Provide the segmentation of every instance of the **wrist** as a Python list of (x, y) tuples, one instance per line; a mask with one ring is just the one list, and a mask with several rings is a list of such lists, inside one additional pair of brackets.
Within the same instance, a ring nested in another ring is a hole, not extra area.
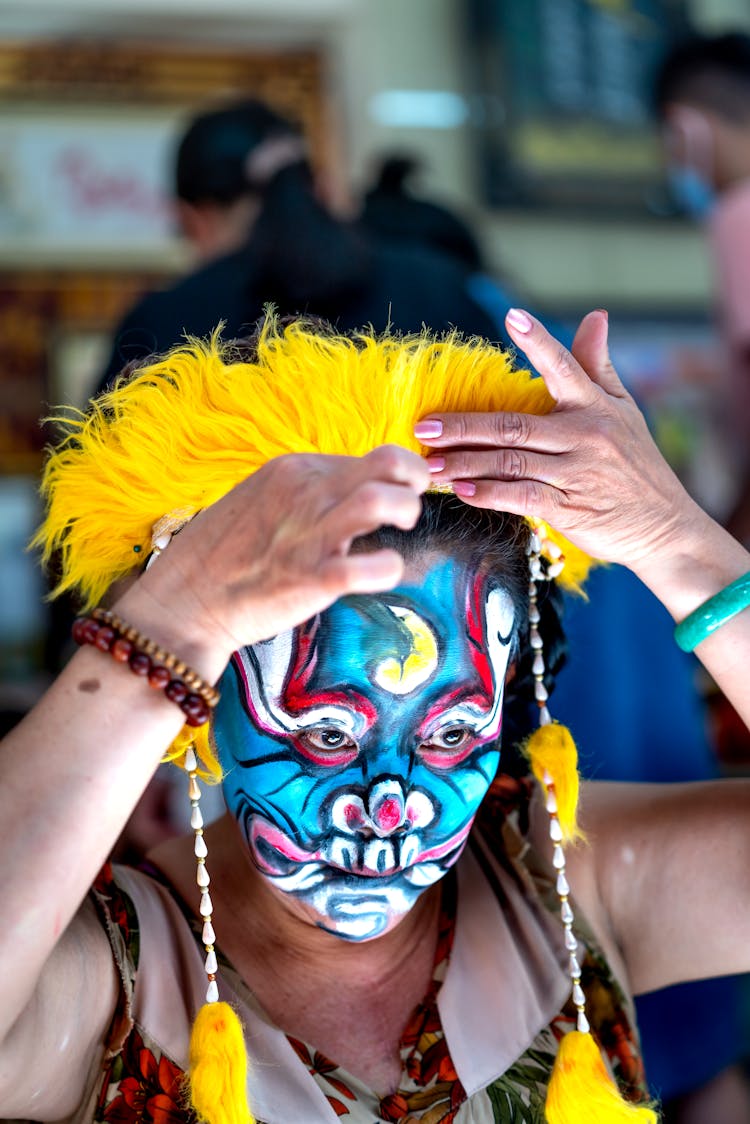
[(232, 646), (227, 638), (216, 638), (196, 615), (181, 610), (169, 604), (142, 582), (137, 581), (112, 603), (110, 608), (141, 633), (185, 663), (208, 683), (215, 684), (226, 666), (232, 654)]
[(663, 543), (631, 567), (636, 575), (661, 601), (677, 622), (681, 621), (706, 601), (747, 572), (750, 567), (750, 557), (744, 547), (702, 510), (696, 507), (695, 516), (679, 527), (677, 535), (665, 536)]

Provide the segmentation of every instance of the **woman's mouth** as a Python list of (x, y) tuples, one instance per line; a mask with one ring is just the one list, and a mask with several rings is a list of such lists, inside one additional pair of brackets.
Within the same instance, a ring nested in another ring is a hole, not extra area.
[(264, 873), (272, 878), (293, 876), (302, 867), (329, 867), (358, 877), (385, 878), (401, 875), (414, 886), (425, 887), (440, 878), (458, 858), (471, 828), (471, 821), (446, 840), (424, 848), (418, 832), (409, 832), (391, 837), (344, 835), (334, 831), (316, 850), (306, 850), (293, 841), (286, 833), (259, 814), (253, 814), (250, 822), (249, 843), (258, 863)]

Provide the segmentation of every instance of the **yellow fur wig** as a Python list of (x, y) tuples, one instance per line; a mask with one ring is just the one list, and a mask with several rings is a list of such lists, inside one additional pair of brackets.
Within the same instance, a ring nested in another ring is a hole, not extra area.
[[(363, 455), (380, 444), (393, 443), (425, 453), (413, 433), (414, 422), (433, 411), (519, 411), (543, 415), (554, 406), (542, 380), (514, 367), (508, 353), (482, 340), (424, 334), (407, 337), (327, 334), (301, 321), (281, 329), (273, 316), (267, 317), (260, 333), (256, 359), (248, 361), (216, 336), (208, 343), (191, 340), (148, 365), (93, 402), (88, 414), (72, 414), (63, 419), (67, 435), (48, 461), (41, 486), (47, 501), (47, 516), (32, 545), (41, 546), (45, 562), (55, 551), (61, 551), (61, 576), (55, 592), (77, 590), (86, 608), (98, 602), (110, 584), (141, 566), (150, 549), (152, 527), (162, 517), (178, 510), (183, 520), (218, 499), (276, 455), (302, 452)], [(560, 581), (575, 589), (585, 577), (590, 561), (580, 550), (545, 528), (563, 549), (566, 561)]]

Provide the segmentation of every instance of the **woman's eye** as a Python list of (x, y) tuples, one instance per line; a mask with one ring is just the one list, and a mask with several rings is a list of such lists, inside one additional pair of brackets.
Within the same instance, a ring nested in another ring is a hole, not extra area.
[(302, 740), (315, 750), (324, 752), (355, 748), (356, 743), (344, 732), (336, 728), (320, 728), (306, 731), (302, 736)]
[(436, 733), (430, 739), (428, 744), (433, 748), (454, 750), (464, 745), (471, 735), (471, 731), (465, 727), (454, 727)]

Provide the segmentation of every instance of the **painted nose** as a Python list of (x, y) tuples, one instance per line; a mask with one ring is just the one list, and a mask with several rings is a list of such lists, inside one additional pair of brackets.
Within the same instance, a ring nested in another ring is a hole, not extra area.
[(389, 780), (376, 783), (368, 793), (367, 798), (367, 809), (368, 817), (377, 835), (384, 836), (392, 834), (404, 825), (406, 816), (405, 799), (401, 786), (395, 781)]

